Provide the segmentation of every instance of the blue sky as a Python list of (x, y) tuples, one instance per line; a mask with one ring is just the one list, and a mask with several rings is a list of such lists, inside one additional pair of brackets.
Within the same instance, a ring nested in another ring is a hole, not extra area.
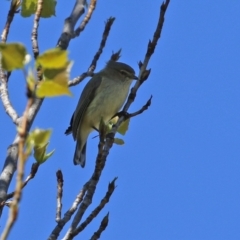
[[(100, 215), (78, 239), (88, 239), (98, 227), (103, 216), (109, 211), (110, 224), (101, 238), (119, 240), (125, 239), (202, 240), (231, 240), (240, 239), (240, 194), (239, 190), (240, 180), (240, 67), (240, 28), (240, 1), (171, 1), (167, 12), (162, 36), (149, 65), (152, 70), (149, 79), (141, 86), (136, 99), (129, 112), (137, 110), (153, 95), (151, 107), (141, 115), (131, 120), (129, 130), (124, 138), (125, 146), (114, 146), (111, 151), (94, 199), (93, 204), (97, 204), (106, 191), (108, 182), (117, 176), (117, 187), (109, 203)], [(62, 97), (46, 99), (32, 127), (54, 128), (49, 150), (56, 149), (54, 156), (40, 168), (34, 180), (24, 189), (19, 218), (8, 239), (46, 239), (55, 226), (56, 192), (55, 172), (60, 169), (64, 172), (64, 183), (63, 212), (67, 210), (83, 184), (90, 176), (95, 163), (98, 139), (88, 139), (87, 162), (85, 169), (73, 165), (72, 160), (75, 146), (71, 136), (66, 137), (64, 133), (78, 100), (81, 91), (87, 81), (71, 89), (75, 97)], [(71, 74), (72, 78), (86, 71), (99, 45), (105, 20), (112, 15), (116, 18), (105, 49), (98, 63), (97, 71), (104, 67), (112, 52), (122, 48), (122, 56), (120, 60), (129, 64), (138, 72), (137, 62), (143, 59), (148, 41), (152, 36), (158, 17), (160, 1), (123, 1), (99, 1), (91, 21), (79, 38), (73, 39), (69, 47), (69, 57), (75, 62)], [(75, 1), (67, 3), (59, 2), (56, 9), (56, 17), (40, 20), (39, 39), (41, 52), (55, 46), (62, 30), (64, 20), (69, 14)], [(31, 54), (31, 31), (33, 18), (22, 19), (18, 14), (11, 27), (8, 42), (23, 42)], [(10, 97), (17, 111), (20, 115), (25, 107), (25, 84), (23, 76), (20, 71), (12, 75), (9, 86)], [(2, 164), (6, 154), (6, 148), (14, 139), (16, 128), (0, 106), (1, 132), (0, 156)], [(0, 29), (3, 29), (10, 1), (1, 1), (0, 17)], [(8, 213), (5, 208), (1, 222), (1, 229), (3, 229)], [(27, 174), (34, 159), (30, 158), (26, 166)], [(12, 191), (15, 184), (10, 187)]]

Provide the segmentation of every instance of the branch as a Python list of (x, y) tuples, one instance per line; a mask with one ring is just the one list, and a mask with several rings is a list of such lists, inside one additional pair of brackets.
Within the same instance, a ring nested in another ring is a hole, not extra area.
[(59, 221), (57, 225), (52, 232), (48, 239), (49, 240), (56, 240), (58, 237), (61, 231), (65, 225), (71, 218), (73, 214), (74, 214), (77, 209), (78, 206), (81, 202), (88, 188), (89, 184), (89, 182), (87, 182), (83, 187), (77, 196), (73, 204), (69, 210), (65, 213), (63, 218)]
[(89, 21), (91, 17), (93, 12), (95, 9), (97, 0), (91, 0), (90, 5), (88, 9), (88, 12), (78, 28), (75, 31), (74, 36), (79, 36), (81, 32), (82, 32)]
[(56, 218), (56, 222), (59, 222), (61, 218), (62, 202), (63, 185), (64, 180), (63, 179), (63, 175), (61, 170), (59, 170), (56, 172), (57, 180), (57, 184), (58, 182), (57, 189), (57, 205)]
[(37, 40), (38, 34), (38, 30), (40, 18), (41, 13), (43, 6), (43, 0), (38, 0), (36, 13), (34, 19), (34, 23), (32, 31), (32, 39), (31, 37), (32, 43), (32, 48), (35, 60), (38, 57), (39, 53), (38, 38)]
[[(1, 99), (5, 110), (12, 120), (14, 124), (18, 125), (18, 115), (14, 108), (13, 107), (9, 99), (8, 88), (7, 84), (8, 80), (8, 77), (10, 74), (7, 76), (1, 66), (0, 67), (0, 79), (1, 83), (0, 88)], [(1, 39), (3, 43), (6, 43), (7, 39), (11, 24), (13, 20), (17, 9), (19, 5), (20, 4), (16, 1), (12, 1), (8, 14), (6, 23), (1, 35)]]
[(124, 120), (124, 121), (128, 119), (136, 116), (141, 114), (142, 113), (146, 110), (148, 109), (148, 108), (151, 104), (151, 103), (152, 95), (144, 106), (143, 105), (141, 109), (135, 112), (130, 114), (122, 111), (116, 114), (112, 117), (112, 119), (116, 117), (116, 116), (121, 117), (123, 114)]
[(11, 208), (7, 222), (7, 223), (3, 232), (1, 236), (1, 239), (3, 240), (7, 239), (11, 229), (17, 218), (18, 214), (19, 203), (21, 198), (21, 192), (23, 184), (22, 181), (24, 174), (24, 170), (25, 162), (27, 158), (27, 156), (24, 151), (24, 148), (28, 132), (27, 133), (28, 112), (33, 102), (33, 98), (29, 97), (27, 105), (23, 116), (23, 120), (21, 124), (21, 128), (18, 130), (19, 136), (20, 137), (18, 145), (19, 151), (19, 155), (17, 176), (17, 180), (14, 194), (14, 198), (11, 204)]
[(68, 82), (68, 86), (70, 87), (78, 84), (83, 81), (86, 77), (91, 76), (93, 76), (93, 73), (96, 67), (97, 63), (98, 60), (102, 53), (103, 49), (105, 46), (109, 33), (111, 29), (111, 27), (115, 19), (116, 18), (110, 17), (107, 21), (105, 25), (104, 31), (103, 33), (101, 42), (99, 48), (92, 61), (89, 67), (87, 72), (84, 73), (79, 76)]
[(19, 2), (17, 1), (12, 1), (10, 7), (8, 14), (6, 23), (2, 33), (1, 38), (1, 39), (4, 44), (7, 40), (7, 38), (10, 28), (11, 24), (14, 18), (15, 13), (16, 13), (19, 6)]
[(5, 110), (6, 112), (12, 120), (14, 124), (18, 125), (19, 121), (19, 117), (16, 111), (13, 107), (10, 101), (9, 97), (7, 81), (7, 78), (2, 68), (0, 70), (0, 77), (1, 81), (0, 90), (1, 99)]
[(115, 182), (117, 178), (113, 178), (115, 179), (108, 185), (108, 190), (106, 194), (99, 204), (92, 212), (87, 218), (84, 222), (82, 222), (80, 226), (76, 228), (76, 230), (72, 233), (71, 237), (73, 237), (77, 235), (83, 230), (84, 230), (89, 223), (94, 219), (109, 201), (112, 194), (115, 189)]
[[(40, 163), (35, 162), (37, 163), (33, 163), (31, 168), (31, 172), (30, 173), (24, 182), (22, 186), (23, 189), (26, 185), (27, 185), (30, 180), (34, 178), (37, 172), (40, 165), (38, 164)], [(12, 192), (12, 193), (7, 194), (6, 200), (7, 200), (13, 197), (15, 193), (16, 192)], [(0, 204), (2, 205), (5, 203), (3, 202)]]
[(100, 237), (102, 233), (106, 228), (108, 226), (109, 216), (109, 212), (103, 219), (101, 222), (99, 229), (98, 228), (97, 232), (94, 233), (90, 240), (96, 240), (100, 239)]
[(74, 28), (76, 24), (80, 17), (84, 14), (85, 10), (84, 7), (86, 4), (86, 0), (76, 0), (75, 5), (70, 16), (69, 17), (65, 19), (64, 28), (63, 26), (63, 31), (58, 41), (57, 46), (64, 50), (66, 50), (68, 47), (70, 40), (73, 38), (74, 34)]
[[(5, 201), (6, 199), (8, 189), (14, 173), (16, 170), (17, 161), (18, 157), (18, 146), (19, 138), (18, 134), (17, 134), (13, 142), (9, 147), (7, 153), (6, 159), (0, 177), (0, 202)], [(76, 2), (75, 6), (71, 15), (72, 20), (71, 25), (74, 29), (74, 27), (77, 21), (82, 15), (84, 12), (84, 6), (86, 2), (86, 0), (76, 0)], [(30, 129), (33, 122), (42, 104), (44, 99), (35, 99), (34, 103), (33, 104), (29, 110), (28, 121), (28, 130)], [(57, 46), (63, 49), (67, 48), (71, 38), (65, 38), (65, 33), (63, 32), (60, 38), (59, 38)], [(0, 216), (2, 212), (2, 209), (0, 206)]]

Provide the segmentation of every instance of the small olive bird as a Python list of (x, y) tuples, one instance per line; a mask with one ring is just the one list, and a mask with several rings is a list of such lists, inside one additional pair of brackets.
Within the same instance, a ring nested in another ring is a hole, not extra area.
[(107, 122), (120, 110), (126, 99), (133, 79), (138, 79), (135, 75), (135, 71), (127, 64), (110, 60), (104, 69), (94, 75), (86, 85), (83, 90), (74, 113), (71, 119), (70, 125), (64, 134), (68, 134), (72, 133), (73, 137), (76, 142), (75, 152), (73, 161), (75, 165), (79, 164), (83, 167), (85, 166), (86, 158), (86, 148), (88, 135), (94, 130), (98, 129), (101, 118), (102, 118), (104, 122)]

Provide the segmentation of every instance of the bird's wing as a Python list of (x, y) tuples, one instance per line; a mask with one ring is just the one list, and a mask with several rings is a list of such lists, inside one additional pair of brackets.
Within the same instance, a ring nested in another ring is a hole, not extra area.
[(76, 109), (73, 117), (72, 124), (72, 131), (74, 139), (76, 139), (77, 133), (85, 112), (88, 107), (94, 98), (96, 91), (100, 85), (102, 81), (102, 76), (101, 78), (100, 74), (95, 74), (92, 78), (87, 84), (84, 89), (81, 95)]

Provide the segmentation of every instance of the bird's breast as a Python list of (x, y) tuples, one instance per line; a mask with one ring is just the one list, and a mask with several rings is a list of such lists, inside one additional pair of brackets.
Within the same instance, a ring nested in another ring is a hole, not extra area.
[(104, 80), (104, 78), (101, 84), (97, 90), (94, 98), (90, 104), (85, 115), (94, 127), (98, 128), (99, 123), (101, 118), (102, 117), (105, 122), (109, 121), (113, 116), (115, 114), (120, 110), (127, 97), (131, 81), (126, 82), (118, 81)]

